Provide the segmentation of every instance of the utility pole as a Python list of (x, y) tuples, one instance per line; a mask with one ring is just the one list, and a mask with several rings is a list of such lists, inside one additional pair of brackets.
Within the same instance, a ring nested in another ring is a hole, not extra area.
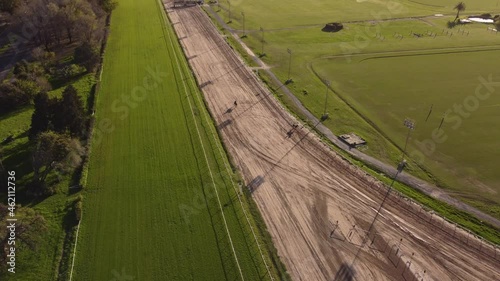
[(245, 21), (245, 16), (244, 12), (241, 12), (241, 14), (243, 18), (243, 33), (242, 38), (246, 37)]
[(265, 43), (264, 36), (264, 30), (261, 26), (260, 28), (261, 34), (262, 34), (261, 37), (261, 41), (262, 45), (261, 50), (261, 56), (264, 56), (264, 41)]
[(290, 78), (291, 71), (291, 67), (292, 55), (292, 51), (291, 49), (287, 49), (287, 51), (289, 55), (289, 60), (288, 77), (286, 83), (287, 84), (291, 82), (291, 76)]
[(433, 103), (430, 108), (429, 112), (425, 120), (425, 122), (427, 122), (432, 112), (433, 108)]
[(380, 214), (381, 211), (385, 202), (393, 188), (393, 186), (396, 180), (398, 175), (403, 172), (403, 168), (404, 169), (406, 165), (406, 161), (404, 160), (401, 162), (400, 162), (397, 168), (396, 174), (394, 176), (386, 194), (382, 202), (379, 207), (375, 216), (367, 232), (368, 236), (373, 227), (375, 222)]
[[(370, 225), (362, 242), (362, 246), (364, 246), (367, 242), (369, 240), (369, 236), (373, 228), (375, 223), (380, 215), (381, 212), (386, 201), (390, 194), (393, 189), (393, 186), (399, 174), (402, 173), (406, 165), (406, 161), (404, 159), (403, 161), (399, 163), (396, 173), (393, 178), (391, 183), (381, 203), (380, 204), (378, 209)], [(362, 247), (361, 246), (358, 250), (358, 251), (351, 264), (351, 268), (353, 266), (356, 261), (358, 257)], [(402, 240), (401, 238), (400, 243)], [(391, 250), (392, 252), (392, 247)]]
[(228, 4), (228, 15), (229, 19), (228, 23), (231, 23), (232, 22), (231, 13), (231, 4), (230, 0), (227, 0)]
[(325, 98), (324, 113), (322, 117), (323, 120), (326, 120), (328, 117), (327, 108), (328, 94), (329, 88), (331, 84), (332, 83), (328, 80), (325, 80), (326, 88)]
[(402, 157), (402, 161), (404, 161), (404, 158), (406, 154), (406, 151), (409, 138), (412, 130), (414, 130), (415, 126), (415, 125), (414, 121), (408, 118), (406, 118), (404, 122), (404, 126), (408, 128), (408, 131), (404, 148)]
[(442, 126), (447, 115), (445, 111), (445, 113), (443, 115), (442, 119), (438, 128), (438, 130), (440, 130)]

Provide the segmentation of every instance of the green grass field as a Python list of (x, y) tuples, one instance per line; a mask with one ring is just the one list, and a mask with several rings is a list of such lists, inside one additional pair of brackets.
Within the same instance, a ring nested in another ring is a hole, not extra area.
[[(231, 18), (235, 26), (242, 21), (241, 11), (245, 13), (246, 21), (246, 28), (254, 30), (258, 30), (261, 26), (267, 29), (281, 29), (311, 25), (323, 25), (328, 22), (342, 22), (364, 20), (395, 18), (401, 18), (415, 16), (431, 15), (439, 13), (456, 15), (456, 11), (452, 8), (459, 2), (455, 0), (441, 0), (437, 1), (427, 0), (396, 0), (392, 1), (370, 0), (348, 0), (332, 1), (322, 0), (305, 2), (298, 0), (292, 0), (284, 2), (259, 0), (248, 1), (242, 0), (231, 0)], [(477, 1), (466, 1), (466, 11), (462, 14), (477, 14), (485, 12), (491, 13), (500, 11), (500, 3), (496, 0), (481, 0)], [(229, 20), (228, 1), (219, 1), (222, 9), (221, 14), (225, 19)]]
[[(136, 278), (133, 280), (270, 280), (270, 278), (243, 210), (249, 208), (245, 199), (241, 205), (238, 199), (235, 178), (210, 118), (203, 104), (201, 95), (183, 57), (172, 30), (156, 0), (141, 1), (121, 0), (112, 17), (111, 30), (105, 57), (101, 86), (98, 94), (95, 129), (87, 183), (84, 192), (84, 209), (76, 253), (73, 280), (124, 280), (118, 278)], [(265, 263), (272, 264), (264, 248)], [(278, 274), (271, 266), (271, 275)], [(250, 216), (250, 224), (256, 224)], [(151, 69), (156, 73), (151, 77)]]
[[(453, 177), (468, 178), (472, 187), (475, 179), (491, 187), (500, 186), (500, 179), (495, 169), (497, 161), (491, 163), (484, 159), (499, 159), (498, 140), (500, 133), (497, 124), (499, 120), (497, 114), (500, 101), (500, 88), (484, 100), (475, 99), (479, 105), (475, 108), (474, 99), (469, 100), (470, 106), (464, 106), (471, 97), (475, 97), (475, 89), (480, 83), (479, 78), (488, 79), (489, 74), (497, 74), (498, 65), (490, 63), (491, 58), (500, 55), (500, 51), (486, 51), (475, 53), (462, 53), (390, 56), (367, 56), (355, 63), (336, 62), (332, 60), (325, 60), (314, 65), (319, 74), (335, 73), (335, 90), (357, 108), (363, 109), (362, 114), (379, 126), (381, 130), (398, 143), (404, 143), (406, 129), (400, 122), (406, 117), (414, 119), (419, 127), (415, 131), (409, 147), (410, 155), (419, 156), (412, 150), (419, 150), (426, 155), (421, 164), (430, 167), (432, 171), (437, 171), (439, 166), (446, 167)], [(433, 130), (439, 128), (444, 112), (451, 110), (441, 128), (446, 136), (433, 139)], [(454, 104), (463, 105), (467, 117), (460, 117), (460, 113), (454, 110)], [(500, 200), (495, 191), (484, 188), (484, 195)], [(481, 66), (480, 68), (472, 67), (464, 69), (467, 62)], [(431, 114), (427, 120), (431, 105), (434, 105)], [(389, 82), (382, 77), (393, 77)], [(435, 150), (430, 143), (430, 139), (435, 144)], [(429, 60), (435, 63), (429, 68)]]
[[(480, 77), (498, 77), (500, 70), (496, 61), (500, 48), (500, 35), (487, 30), (488, 24), (459, 25), (449, 29), (447, 23), (455, 18), (454, 1), (343, 1), (339, 2), (317, 1), (311, 4), (291, 0), (285, 4), (266, 1), (240, 1), (232, 3), (230, 27), (241, 31), (243, 27), (242, 11), (245, 15), (245, 26), (248, 36), (243, 41), (257, 53), (261, 53), (261, 27), (265, 29), (264, 61), (273, 68), (273, 72), (284, 82), (288, 77), (289, 49), (293, 51), (291, 76), (294, 82), (288, 86), (304, 105), (319, 118), (325, 111), (325, 79), (331, 82), (326, 110), (331, 117), (324, 123), (336, 134), (356, 132), (368, 141), (368, 146), (363, 148), (366, 153), (395, 165), (401, 158), (406, 136), (403, 120), (407, 117), (416, 120), (417, 126), (409, 145), (409, 150), (413, 155), (408, 171), (424, 179), (449, 189), (451, 193), (470, 204), (500, 218), (500, 175), (495, 172), (499, 162), (497, 145), (500, 134), (495, 125), (499, 120), (494, 108), (500, 99), (495, 92), (455, 129), (456, 121), (453, 110), (442, 127), (448, 138), (444, 143), (436, 143), (435, 151), (418, 144), (432, 137), (433, 130), (437, 128), (445, 111), (454, 109), (454, 103), (462, 104), (467, 97), (474, 94)], [(488, 12), (494, 15), (500, 12), (499, 2), (495, 0), (469, 2), (463, 16)], [(327, 22), (344, 22), (344, 29), (336, 33), (325, 33), (320, 30)], [(222, 3), (218, 15), (228, 20), (228, 5)], [(433, 110), (428, 122), (424, 122), (432, 104)], [(438, 13), (446, 16), (435, 17)], [(422, 35), (417, 38), (413, 33)], [(417, 16), (424, 18), (408, 18)]]

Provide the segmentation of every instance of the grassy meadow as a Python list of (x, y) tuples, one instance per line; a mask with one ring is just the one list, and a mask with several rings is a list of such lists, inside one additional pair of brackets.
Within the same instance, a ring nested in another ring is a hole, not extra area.
[[(400, 0), (389, 1), (375, 0), (347, 0), (333, 1), (321, 0), (309, 1), (291, 0), (287, 2), (259, 0), (234, 0), (230, 1), (220, 1), (221, 15), (224, 19), (229, 20), (229, 6), (227, 2), (231, 2), (231, 18), (234, 28), (242, 29), (241, 25), (243, 17), (241, 11), (245, 13), (246, 28), (250, 30), (258, 30), (261, 26), (267, 29), (284, 29), (314, 25), (323, 25), (328, 22), (344, 22), (379, 19), (401, 18), (432, 15), (440, 13), (454, 16), (457, 12), (452, 8), (459, 2), (455, 0), (441, 0), (437, 1), (425, 0), (406, 1)], [(500, 12), (500, 3), (496, 0), (480, 0), (478, 1), (464, 1), (467, 9), (461, 14), (471, 14)]]

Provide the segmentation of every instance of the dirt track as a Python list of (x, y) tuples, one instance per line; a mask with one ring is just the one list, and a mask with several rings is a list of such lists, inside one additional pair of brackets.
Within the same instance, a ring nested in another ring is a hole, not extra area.
[(419, 280), (423, 277), (427, 280), (500, 280), (500, 252), (484, 244), (426, 212), (417, 206), (391, 194), (387, 198), (384, 208), (367, 236), (367, 232), (387, 189), (360, 170), (348, 164), (328, 148), (312, 133), (302, 126), (292, 127), (298, 122), (286, 112), (228, 46), (199, 6), (179, 9), (167, 9), (190, 63), (201, 86), (209, 107), (218, 124), (225, 143), (235, 163), (253, 190), (253, 195), (265, 220), (282, 260), (294, 280), (348, 280), (351, 272), (356, 280)]

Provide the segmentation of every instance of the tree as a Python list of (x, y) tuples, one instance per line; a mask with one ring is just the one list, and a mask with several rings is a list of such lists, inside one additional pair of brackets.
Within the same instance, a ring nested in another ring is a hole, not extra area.
[(68, 130), (71, 136), (76, 137), (82, 136), (83, 132), (85, 128), (85, 113), (82, 101), (78, 94), (76, 89), (71, 85), (65, 88), (62, 99), (59, 104), (60, 110), (62, 117), (64, 121), (64, 128)]
[[(79, 38), (83, 38), (90, 40), (97, 25), (98, 18), (94, 11), (91, 3), (87, 0), (28, 0), (18, 0), (23, 3), (15, 12), (15, 17), (19, 22), (21, 26), (27, 25), (36, 33), (29, 37), (28, 39), (38, 45), (43, 44), (47, 52), (54, 43), (61, 44), (66, 35), (70, 43)], [(100, 10), (99, 14), (104, 14)]]
[(19, 0), (0, 0), (0, 11), (7, 12), (10, 14), (13, 14), (14, 10), (20, 5), (21, 1)]
[(100, 56), (98, 51), (97, 48), (93, 47), (89, 42), (85, 42), (74, 50), (74, 62), (85, 67), (89, 73), (90, 72), (93, 71), (98, 64), (100, 60)]
[(461, 12), (465, 11), (466, 7), (465, 3), (461, 2), (459, 2), (454, 8), (454, 10), (457, 10), (457, 14), (455, 20), (455, 21), (458, 20), (460, 12)]
[(46, 92), (42, 92), (37, 95), (34, 100), (34, 107), (35, 109), (31, 121), (31, 126), (29, 132), (29, 139), (35, 139), (38, 134), (45, 131), (49, 130), (50, 123), (52, 118), (51, 110), (53, 102), (48, 96)]
[(46, 4), (48, 21), (48, 29), (51, 37), (53, 36), (59, 45), (61, 42), (61, 40), (63, 36), (62, 34), (64, 30), (61, 26), (62, 20), (60, 10), (60, 6), (57, 4), (53, 2), (48, 2), (50, 3)]
[(40, 133), (37, 139), (37, 142), (33, 154), (32, 162), (34, 173), (33, 178), (33, 182), (37, 184), (44, 184), (49, 173), (55, 168), (58, 163), (62, 163), (67, 157), (71, 151), (71, 140), (66, 136), (49, 131)]
[(52, 195), (55, 191), (51, 182), (46, 179), (52, 171), (56, 171), (58, 176), (61, 173), (66, 174), (73, 171), (82, 164), (82, 158), (85, 154), (85, 149), (79, 140), (75, 139), (71, 139), (68, 135), (60, 134), (50, 131), (39, 133), (33, 150), (32, 159), (33, 172), (33, 180), (26, 185), (27, 195), (36, 197), (46, 195)]
[[(98, 20), (92, 8), (92, 5), (88, 1), (80, 0), (74, 0), (66, 3), (60, 10), (60, 16), (66, 31), (67, 36), (71, 44), (76, 36), (80, 36), (85, 33), (89, 26), (93, 27), (93, 25)], [(82, 22), (86, 24), (82, 25)]]
[(33, 139), (38, 135), (43, 132), (50, 130), (60, 133), (68, 133), (73, 137), (79, 137), (83, 136), (86, 123), (85, 111), (83, 103), (76, 90), (71, 84), (64, 89), (61, 99), (50, 99), (44, 91), (35, 97), (34, 104), (35, 110), (32, 116), (31, 127), (29, 133), (30, 139)]

